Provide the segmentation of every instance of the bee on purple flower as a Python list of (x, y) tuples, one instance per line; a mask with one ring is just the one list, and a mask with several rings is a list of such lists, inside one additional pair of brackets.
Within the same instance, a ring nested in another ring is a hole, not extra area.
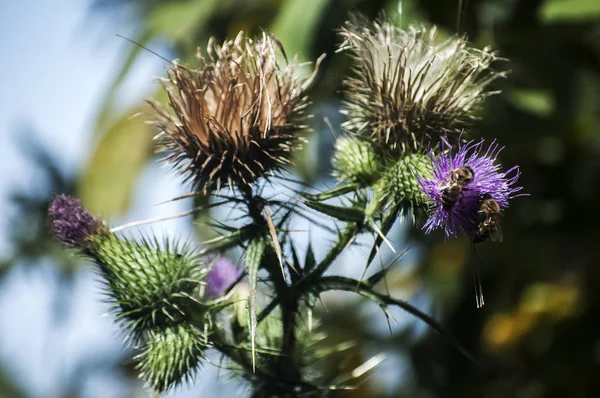
[(425, 232), (429, 233), (438, 228), (443, 228), (447, 238), (454, 238), (462, 232), (479, 243), (491, 235), (489, 225), (495, 223), (499, 228), (499, 214), (508, 207), (511, 199), (524, 194), (516, 194), (523, 189), (515, 185), (520, 175), (519, 166), (514, 166), (504, 172), (500, 171), (501, 166), (495, 162), (503, 147), (494, 141), (484, 150), (484, 140), (458, 145), (456, 152), (446, 143), (441, 143), (441, 152), (437, 157), (431, 149), (429, 153), (433, 172), (428, 178), (419, 177), (418, 181), (429, 202), (430, 215), (424, 226)]
[[(440, 154), (436, 157), (432, 149), (429, 152), (433, 173), (426, 178), (419, 176), (418, 181), (429, 202), (429, 217), (423, 228), (428, 233), (438, 228), (443, 228), (447, 237), (452, 238), (464, 233), (470, 238), (474, 252), (474, 244), (483, 242), (489, 239), (493, 241), (502, 240), (500, 221), (502, 211), (508, 207), (511, 199), (526, 194), (517, 194), (523, 188), (515, 185), (520, 175), (519, 167), (515, 166), (502, 173), (501, 166), (495, 162), (502, 148), (495, 140), (484, 150), (484, 140), (469, 142), (463, 145), (459, 143), (455, 154), (445, 139), (441, 145)], [(474, 273), (477, 307), (484, 306), (482, 290), (478, 267), (476, 267)]]

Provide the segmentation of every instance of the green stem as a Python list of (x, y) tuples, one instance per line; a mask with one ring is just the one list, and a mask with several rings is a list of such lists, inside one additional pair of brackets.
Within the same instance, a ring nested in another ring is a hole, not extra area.
[(337, 290), (353, 292), (381, 305), (394, 305), (413, 315), (425, 323), (437, 332), (451, 344), (463, 355), (476, 366), (481, 366), (468, 350), (459, 343), (449, 330), (436, 320), (405, 301), (393, 298), (387, 295), (378, 293), (373, 290), (371, 286), (364, 282), (360, 282), (350, 278), (338, 276), (331, 276), (327, 277), (323, 277), (317, 285), (312, 287), (311, 292), (318, 294), (330, 290)]
[(333, 262), (346, 247), (352, 243), (359, 231), (359, 227), (357, 223), (349, 223), (333, 247), (329, 251), (321, 262), (304, 278), (298, 282), (297, 286), (310, 286), (320, 279)]
[[(296, 342), (295, 329), (295, 319), (299, 305), (297, 292), (290, 286), (286, 282), (280, 268), (278, 260), (273, 248), (270, 245), (261, 265), (266, 269), (273, 284), (278, 303), (281, 310), (282, 324), (283, 333), (282, 338), (281, 355), (276, 366), (276, 370), (279, 377), (287, 382), (294, 383), (301, 382), (301, 375), (296, 363), (294, 354)], [(257, 226), (267, 231), (268, 227), (267, 221), (263, 215), (264, 205), (264, 199), (254, 196), (250, 188), (242, 191), (247, 204), (249, 215)]]

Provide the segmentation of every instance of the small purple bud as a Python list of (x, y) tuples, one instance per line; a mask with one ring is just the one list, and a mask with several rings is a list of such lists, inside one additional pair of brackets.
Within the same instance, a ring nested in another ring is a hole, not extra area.
[(212, 255), (206, 256), (206, 264), (213, 265), (205, 279), (207, 290), (207, 295), (211, 298), (216, 298), (221, 296), (227, 292), (238, 279), (239, 279), (243, 272), (229, 257), (222, 256), (215, 260), (216, 256)]
[(83, 207), (78, 199), (64, 194), (59, 194), (53, 200), (49, 208), (49, 215), (52, 222), (52, 227), (55, 234), (61, 242), (65, 245), (73, 247), (82, 247), (90, 237), (97, 234), (106, 229), (101, 220), (93, 216)]

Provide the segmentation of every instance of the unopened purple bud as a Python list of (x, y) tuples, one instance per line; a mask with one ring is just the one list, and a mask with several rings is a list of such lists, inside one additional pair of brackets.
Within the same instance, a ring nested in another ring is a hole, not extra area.
[(82, 247), (90, 237), (96, 235), (102, 231), (106, 230), (106, 228), (100, 219), (95, 217), (91, 214), (83, 207), (78, 199), (64, 194), (59, 194), (53, 200), (49, 208), (49, 213), (52, 223), (52, 228), (55, 234), (64, 245), (75, 247)]
[(224, 256), (217, 258), (213, 255), (206, 256), (206, 263), (213, 266), (212, 267), (205, 279), (207, 290), (207, 295), (211, 298), (216, 298), (221, 296), (226, 293), (241, 276), (243, 272), (232, 260)]

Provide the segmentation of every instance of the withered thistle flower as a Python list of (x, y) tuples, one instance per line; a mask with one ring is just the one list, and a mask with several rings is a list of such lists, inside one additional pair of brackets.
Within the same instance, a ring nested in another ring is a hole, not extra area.
[(208, 192), (227, 184), (232, 188), (242, 186), (247, 188), (260, 177), (272, 173), (291, 162), (292, 151), (300, 148), (304, 140), (297, 134), (305, 128), (307, 100), (305, 93), (315, 74), (304, 78), (296, 78), (297, 58), (282, 66), (277, 59), (278, 50), (284, 55), (280, 42), (266, 34), (256, 40), (244, 37), (241, 31), (236, 38), (220, 44), (211, 39), (208, 45), (207, 60), (198, 52), (199, 67), (195, 68), (184, 66), (174, 62), (169, 72), (169, 78), (161, 80), (170, 100), (169, 104), (175, 115), (156, 102), (151, 102), (158, 114), (154, 122), (163, 132), (157, 136), (160, 144), (160, 151), (166, 153), (165, 161), (175, 166), (198, 189)]
[(468, 48), (466, 38), (452, 37), (439, 44), (435, 44), (436, 28), (411, 27), (407, 32), (387, 22), (370, 22), (358, 19), (348, 23), (341, 33), (344, 39), (339, 51), (347, 51), (353, 59), (353, 76), (345, 80), (346, 101), (343, 112), (349, 117), (344, 126), (348, 131), (374, 143), (380, 147), (395, 153), (415, 152), (431, 141), (438, 141), (440, 137), (448, 133), (457, 133), (473, 118), (475, 108), (489, 92), (485, 92), (488, 84), (503, 74), (490, 69), (490, 65), (496, 58), (488, 47), (481, 50)]

